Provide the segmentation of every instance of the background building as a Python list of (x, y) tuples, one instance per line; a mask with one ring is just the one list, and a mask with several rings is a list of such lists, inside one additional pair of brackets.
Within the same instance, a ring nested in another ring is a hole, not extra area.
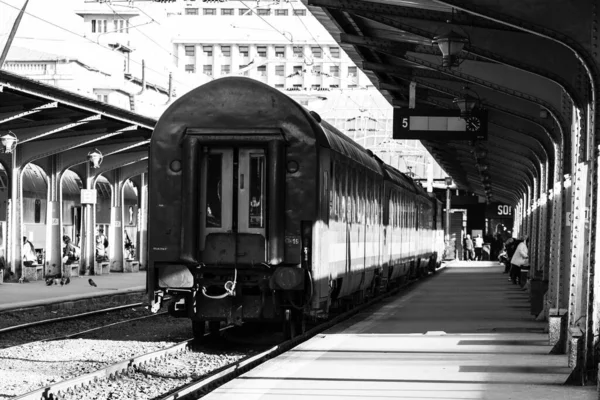
[[(68, 0), (72, 10), (61, 9), (68, 33), (58, 30), (54, 36), (65, 36), (59, 40), (28, 40), (22, 30), (27, 28), (27, 21), (40, 23), (39, 19), (26, 15), (5, 65), (7, 70), (79, 93), (126, 109), (157, 118), (168, 106), (173, 99), (208, 81), (226, 76), (245, 76), (259, 80), (286, 93), (304, 106), (319, 113), (322, 117), (388, 163), (418, 178), (442, 178), (447, 176), (418, 141), (392, 140), (392, 107), (300, 1), (251, 2), (239, 1), (178, 1), (167, 3), (124, 1), (94, 3)], [(1, 33), (8, 33), (19, 8), (3, 5), (0, 11), (8, 11), (2, 19)]]

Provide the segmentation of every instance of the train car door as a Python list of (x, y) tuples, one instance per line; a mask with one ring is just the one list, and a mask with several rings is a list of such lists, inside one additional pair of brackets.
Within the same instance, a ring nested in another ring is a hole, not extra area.
[(200, 207), (205, 212), (201, 214), (202, 238), (202, 262), (209, 264), (248, 264), (265, 262), (266, 258), (265, 172), (265, 152), (261, 149), (211, 149), (206, 150), (202, 158), (201, 190)]

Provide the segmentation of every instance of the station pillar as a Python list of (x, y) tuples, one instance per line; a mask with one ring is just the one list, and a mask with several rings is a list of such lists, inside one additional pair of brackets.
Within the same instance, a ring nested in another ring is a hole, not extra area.
[(59, 167), (60, 159), (59, 161), (60, 154), (50, 156), (49, 170), (47, 171), (48, 179), (48, 191), (46, 219), (45, 271), (46, 275), (54, 275), (64, 273), (61, 269), (62, 257), (62, 238), (61, 229), (62, 221), (61, 198), (61, 183), (62, 173)]
[(124, 259), (123, 222), (123, 210), (122, 206), (123, 190), (123, 181), (120, 169), (112, 171), (113, 176), (111, 189), (112, 191), (111, 207), (110, 218), (111, 218), (110, 231), (111, 242), (109, 251), (109, 255), (111, 263), (111, 271), (120, 272), (124, 270)]
[[(95, 204), (87, 203), (82, 205), (82, 218), (81, 241), (81, 273), (88, 275), (92, 274), (95, 260), (94, 258), (95, 234)], [(86, 163), (85, 169), (84, 186), (87, 190), (95, 189), (95, 180), (90, 163)]]

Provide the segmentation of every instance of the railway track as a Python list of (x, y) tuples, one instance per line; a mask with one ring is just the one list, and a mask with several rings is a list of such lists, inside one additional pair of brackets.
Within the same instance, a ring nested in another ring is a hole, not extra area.
[[(18, 334), (19, 331), (24, 331), (28, 329), (46, 325), (56, 324), (68, 321), (97, 316), (104, 314), (131, 309), (138, 307), (143, 307), (145, 303), (139, 302), (126, 305), (107, 308), (61, 317), (46, 319), (7, 327), (0, 329), (0, 339), (6, 340), (4, 335), (9, 334)], [(88, 333), (122, 324), (130, 323), (136, 321), (154, 317), (166, 314), (165, 311), (160, 313), (133, 318), (125, 318), (121, 320), (107, 324), (66, 334), (61, 334), (48, 337), (43, 336), (47, 334), (43, 332), (34, 334), (33, 336), (41, 336), (41, 339), (20, 341), (16, 340), (16, 343), (5, 347), (0, 340), (0, 349), (8, 349), (26, 344), (75, 338)]]
[[(193, 378), (191, 382), (183, 384), (174, 390), (168, 390), (162, 395), (151, 397), (163, 400), (176, 400), (198, 398), (264, 362), (285, 352), (325, 330), (353, 316), (358, 313), (409, 286), (416, 281), (411, 281), (388, 292), (378, 296), (365, 303), (339, 315), (329, 321), (325, 322), (294, 338), (283, 342), (258, 353), (243, 357), (225, 366), (216, 368), (198, 377)], [(52, 384), (14, 398), (20, 400), (59, 399), (82, 398), (83, 392), (103, 382), (126, 378), (152, 364), (160, 363), (171, 357), (176, 357), (192, 352), (194, 345), (193, 339), (189, 339), (167, 348), (133, 357), (113, 364), (104, 368), (66, 380)]]

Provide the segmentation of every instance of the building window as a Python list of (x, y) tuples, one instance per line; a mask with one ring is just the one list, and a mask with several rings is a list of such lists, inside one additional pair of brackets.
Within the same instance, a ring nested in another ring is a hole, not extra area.
[(302, 57), (303, 55), (303, 48), (300, 46), (294, 46), (293, 49), (293, 55), (297, 57)]
[(357, 75), (357, 67), (355, 66), (351, 67), (348, 67), (348, 77), (356, 77)]
[(96, 20), (91, 20), (91, 31), (92, 33), (96, 33)]
[(125, 29), (126, 33), (129, 33), (129, 27), (130, 25), (129, 20), (127, 20), (125, 26), (126, 26)]
[(269, 16), (270, 14), (270, 9), (257, 9), (257, 14), (260, 16)]
[(123, 32), (124, 30), (124, 22), (122, 19), (120, 22), (120, 32)]
[(285, 47), (283, 46), (275, 46), (275, 56), (278, 57), (285, 57)]
[(320, 90), (321, 86), (320, 84), (313, 84), (311, 87), (311, 89), (316, 90)]
[(332, 84), (331, 83), (330, 88), (339, 88), (339, 84)]
[(311, 49), (313, 57), (318, 58), (322, 58), (322, 51), (321, 47), (311, 47)]
[(340, 76), (339, 67), (340, 66), (330, 66), (330, 74), (335, 77), (339, 77)]
[(103, 32), (106, 33), (107, 33), (107, 28), (108, 24), (107, 20), (103, 20)]
[(357, 85), (355, 84), (350, 84), (349, 83), (348, 88), (354, 88), (352, 89), (357, 88)]
[(212, 65), (204, 65), (203, 68), (203, 72), (205, 75), (212, 76)]
[(108, 103), (108, 95), (103, 95), (103, 101), (106, 103)]
[(282, 89), (284, 88), (284, 84), (275, 84), (275, 88)]
[(186, 45), (185, 48), (185, 55), (188, 56), (195, 56), (195, 46), (191, 45)]
[(296, 10), (294, 10), (294, 15), (299, 16), (306, 16), (306, 10), (302, 10), (298, 9)]
[(293, 69), (294, 74), (296, 74), (300, 75), (302, 72), (302, 66), (294, 66)]
[(275, 15), (278, 16), (287, 16), (288, 14), (288, 10), (286, 9), (276, 9), (275, 11)]
[(221, 46), (221, 51), (222, 55), (226, 57), (230, 57), (231, 55), (231, 47), (229, 46)]
[(259, 57), (266, 57), (267, 55), (267, 47), (265, 46), (257, 46), (257, 52)]
[(261, 66), (257, 67), (258, 75), (261, 76), (266, 76), (266, 66), (262, 65), (264, 66)]
[(234, 9), (230, 8), (222, 9), (221, 10), (221, 15), (234, 15)]
[(294, 84), (293, 87), (294, 88), (297, 90), (303, 89), (302, 88), (302, 84)]
[(239, 11), (239, 15), (242, 15), (247, 16), (252, 15), (252, 11), (248, 8), (240, 8)]
[(275, 75), (278, 76), (284, 76), (285, 65), (278, 65), (276, 66), (275, 67)]
[(249, 55), (249, 47), (247, 46), (239, 46), (239, 51), (240, 55), (244, 57), (248, 57)]
[(198, 8), (185, 8), (185, 15), (199, 15), (198, 10)]
[[(239, 70), (241, 70), (246, 67), (248, 66), (246, 65), (239, 65)], [(241, 73), (245, 76), (248, 76), (248, 70), (247, 70)]]
[(221, 75), (226, 75), (230, 74), (231, 70), (230, 65), (222, 65), (221, 68)]
[(322, 69), (321, 70), (321, 65), (314, 65), (312, 69), (313, 74), (317, 75), (321, 75)]
[(333, 58), (339, 58), (340, 56), (340, 51), (339, 47), (330, 47), (330, 53)]
[(207, 8), (203, 9), (203, 15), (217, 15), (216, 10), (215, 8)]
[(213, 47), (211, 46), (203, 46), (203, 51), (208, 57), (212, 57)]
[(185, 72), (190, 73), (195, 73), (195, 65), (193, 64), (186, 64), (185, 67)]
[(113, 21), (114, 25), (114, 31), (117, 32), (118, 30), (118, 20), (115, 20)]

